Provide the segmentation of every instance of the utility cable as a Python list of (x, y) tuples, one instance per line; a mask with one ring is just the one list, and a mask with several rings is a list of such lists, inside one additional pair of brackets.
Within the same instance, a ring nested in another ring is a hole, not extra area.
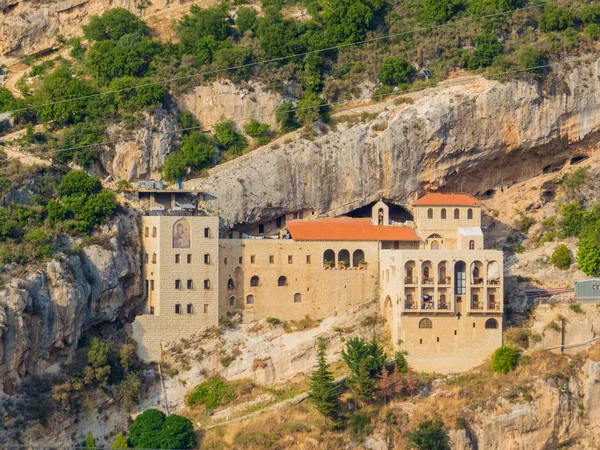
[(195, 78), (203, 76), (210, 75), (262, 65), (274, 62), (278, 62), (299, 57), (346, 48), (403, 36), (420, 33), (450, 26), (456, 26), (479, 20), (511, 15), (517, 12), (540, 7), (549, 4), (555, 3), (560, 0), (547, 0), (547, 1), (535, 3), (531, 5), (509, 11), (500, 12), (474, 17), (462, 19), (438, 25), (428, 27), (424, 27), (397, 33), (390, 33), (380, 36), (351, 43), (341, 44), (321, 49), (313, 50), (265, 60), (201, 72), (200, 73), (184, 75), (162, 80), (153, 81), (135, 86), (118, 89), (108, 90), (93, 94), (69, 99), (65, 99), (38, 105), (33, 105), (4, 112), (11, 114), (75, 101), (93, 98), (105, 95), (129, 91), (143, 87)]

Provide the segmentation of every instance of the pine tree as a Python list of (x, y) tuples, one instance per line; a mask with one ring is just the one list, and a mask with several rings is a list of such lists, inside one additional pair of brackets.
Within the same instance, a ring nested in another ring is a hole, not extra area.
[(389, 398), (391, 398), (395, 393), (395, 388), (392, 378), (389, 374), (388, 369), (384, 368), (381, 376), (378, 383), (379, 394), (384, 400), (387, 404)]
[(120, 433), (116, 436), (116, 438), (112, 446), (112, 449), (125, 449), (129, 448), (127, 440), (123, 435), (124, 434)]
[(413, 371), (409, 368), (407, 373), (406, 388), (409, 394), (412, 396), (414, 392), (418, 389), (418, 385), (419, 381), (417, 377), (413, 375)]
[(88, 449), (93, 449), (97, 448), (95, 440), (91, 432), (88, 432), (86, 439), (84, 443), (84, 447)]
[(405, 387), (405, 384), (399, 368), (398, 365), (396, 365), (390, 378), (391, 378), (391, 382), (394, 387), (394, 395), (397, 395), (401, 393)]
[(312, 374), (310, 384), (309, 399), (320, 413), (325, 416), (330, 418), (334, 417), (338, 409), (338, 404), (339, 388), (334, 382), (334, 378), (328, 368), (325, 356), (326, 343), (324, 339), (320, 338), (318, 340), (317, 367)]

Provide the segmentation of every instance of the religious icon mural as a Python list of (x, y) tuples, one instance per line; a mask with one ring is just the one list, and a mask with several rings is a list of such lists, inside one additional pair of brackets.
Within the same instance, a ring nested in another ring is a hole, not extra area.
[(183, 219), (181, 219), (174, 224), (173, 229), (173, 248), (190, 248), (191, 239), (190, 236), (190, 227), (187, 221)]

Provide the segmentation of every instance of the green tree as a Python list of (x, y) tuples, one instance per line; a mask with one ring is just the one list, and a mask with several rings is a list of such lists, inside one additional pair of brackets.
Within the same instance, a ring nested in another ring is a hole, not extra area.
[(142, 108), (153, 107), (163, 102), (165, 98), (166, 94), (163, 86), (148, 79), (141, 79), (131, 76), (124, 76), (126, 77), (116, 78), (110, 82), (109, 90), (114, 91), (115, 104), (121, 109), (129, 111), (136, 111)]
[(182, 147), (178, 150), (169, 154), (162, 169), (164, 175), (166, 179), (172, 182), (185, 175), (187, 169), (198, 170), (211, 166), (213, 163), (216, 153), (213, 141), (204, 133), (199, 130), (191, 130), (184, 134)]
[(241, 7), (237, 10), (236, 19), (236, 24), (240, 33), (244, 33), (249, 30), (253, 29), (257, 19), (257, 14), (255, 8), (245, 7)]
[(111, 369), (108, 361), (109, 349), (108, 344), (95, 337), (92, 340), (90, 349), (88, 351), (88, 364), (84, 371), (86, 383), (90, 384), (96, 382), (101, 386), (106, 386)]
[(493, 354), (491, 359), (492, 365), (492, 370), (496, 372), (507, 373), (515, 369), (519, 361), (521, 355), (521, 351), (517, 348), (506, 346), (502, 346), (496, 350)]
[(215, 64), (222, 69), (229, 69), (224, 73), (231, 78), (237, 80), (242, 80), (247, 79), (250, 73), (250, 67), (248, 66), (252, 61), (252, 51), (248, 48), (240, 45), (229, 48), (223, 48), (215, 53)]
[(598, 240), (591, 235), (589, 235), (580, 239), (578, 244), (577, 259), (577, 263), (580, 269), (587, 275), (596, 277), (600, 276), (600, 246)]
[(71, 171), (64, 176), (59, 184), (57, 191), (59, 198), (63, 198), (75, 196), (83, 196), (88, 197), (101, 191), (102, 187), (100, 180), (96, 177), (92, 177), (83, 171)]
[(544, 8), (543, 12), (540, 17), (538, 25), (540, 30), (543, 32), (561, 31), (574, 26), (575, 20), (573, 13), (568, 9), (556, 6), (552, 4), (547, 4)]
[(317, 368), (312, 373), (310, 384), (309, 399), (318, 411), (323, 415), (330, 418), (334, 417), (339, 409), (338, 399), (339, 397), (339, 387), (335, 384), (333, 375), (328, 369), (328, 365), (325, 357), (326, 343), (323, 338), (318, 338)]
[(160, 435), (160, 448), (165, 449), (191, 449), (196, 447), (196, 441), (192, 423), (189, 419), (178, 415), (174, 414), (167, 416), (163, 424)]
[(113, 443), (111, 448), (114, 450), (121, 449), (125, 449), (129, 448), (129, 446), (127, 440), (123, 435), (122, 433), (118, 433)]
[(530, 72), (536, 74), (541, 74), (545, 72), (545, 67), (541, 67), (546, 65), (547, 61), (545, 53), (533, 47), (526, 47), (521, 50), (520, 55), (520, 65), (522, 69), (526, 69)]
[(562, 270), (566, 270), (570, 267), (572, 260), (571, 256), (571, 252), (565, 244), (561, 244), (556, 247), (551, 256), (550, 261), (554, 266)]
[(276, 113), (276, 121), (280, 124), (281, 132), (285, 133), (293, 131), (299, 127), (299, 125), (296, 119), (295, 110), (293, 104), (288, 102), (285, 102), (278, 106)]
[(325, 101), (316, 93), (312, 92), (305, 94), (299, 102), (295, 112), (297, 119), (303, 124), (307, 125), (322, 118), (326, 118), (328, 108)]
[(475, 50), (469, 59), (468, 66), (471, 69), (476, 69), (490, 66), (493, 62), (495, 57), (501, 53), (502, 45), (494, 34), (487, 34), (485, 35), (475, 37), (476, 50)]
[(146, 63), (138, 53), (135, 48), (127, 46), (121, 46), (116, 44), (112, 41), (101, 41), (94, 44), (88, 52), (86, 60), (86, 66), (89, 72), (103, 83), (108, 84), (112, 80), (116, 78), (128, 76), (141, 76), (145, 71)]
[(162, 411), (155, 409), (149, 409), (137, 416), (133, 423), (128, 430), (128, 443), (131, 448), (150, 449), (161, 449), (161, 445), (162, 429), (166, 419), (165, 415)]
[(405, 374), (403, 373), (407, 373), (408, 369), (408, 363), (406, 359), (407, 352), (405, 351), (399, 351), (395, 353), (395, 357), (396, 367), (397, 367), (399, 372)]
[(407, 433), (407, 437), (416, 449), (423, 450), (450, 450), (449, 438), (443, 427), (443, 424), (441, 420), (435, 420), (433, 421), (426, 421), (419, 424), (416, 429)]
[(178, 23), (176, 27), (176, 31), (180, 41), (180, 45), (184, 53), (196, 56), (199, 64), (209, 61), (212, 61), (214, 53), (219, 49), (230, 34), (230, 30), (227, 24), (228, 7), (225, 2), (218, 6), (211, 8), (201, 9), (194, 5), (190, 6), (190, 14), (183, 17)]
[(457, 13), (464, 9), (465, 3), (461, 0), (421, 0), (421, 20), (426, 23), (437, 24), (441, 24), (446, 22), (453, 18)]
[(345, 383), (358, 399), (364, 402), (371, 400), (373, 398), (378, 380), (381, 374), (386, 358), (384, 351), (379, 345), (374, 337), (370, 342), (361, 337), (352, 337), (346, 343), (345, 349), (342, 352), (342, 357), (351, 372)]
[(59, 144), (60, 150), (52, 155), (52, 159), (54, 163), (65, 164), (73, 161), (77, 164), (83, 167), (87, 167), (97, 160), (99, 155), (100, 146), (92, 146), (92, 145), (103, 141), (105, 134), (105, 127), (100, 121), (86, 121), (80, 122), (71, 127), (64, 130), (60, 139)]
[(84, 443), (84, 447), (88, 449), (95, 449), (97, 448), (95, 440), (91, 432), (88, 432), (87, 436)]
[(139, 18), (125, 9), (121, 8), (115, 8), (108, 11), (101, 16), (92, 16), (88, 25), (83, 26), (84, 35), (87, 40), (100, 41), (110, 39), (115, 41), (119, 39), (124, 35), (134, 33), (147, 34), (147, 25)]
[(386, 2), (379, 0), (322, 0), (321, 4), (323, 8), (321, 20), (324, 25), (326, 34), (330, 43), (350, 43), (360, 41), (365, 39), (367, 30), (370, 28), (375, 17), (382, 9)]
[(579, 15), (582, 22), (586, 24), (600, 24), (600, 5), (585, 5), (581, 10)]
[(387, 85), (396, 85), (406, 83), (408, 83), (414, 72), (413, 66), (401, 57), (391, 57), (383, 59), (379, 73), (379, 78), (381, 82)]
[(271, 130), (269, 125), (265, 123), (261, 123), (255, 119), (253, 117), (244, 127), (245, 132), (250, 136), (256, 139), (260, 145), (264, 145), (268, 143), (271, 139), (273, 134)]
[(162, 168), (162, 173), (166, 180), (173, 182), (180, 178), (184, 176), (188, 168), (188, 167), (185, 155), (180, 151), (176, 151), (171, 153), (167, 156), (166, 160)]
[(214, 126), (218, 144), (227, 151), (235, 155), (240, 155), (247, 146), (247, 142), (246, 138), (235, 130), (233, 121), (228, 121), (224, 122), (220, 122)]
[(8, 111), (15, 108), (16, 102), (14, 97), (10, 91), (4, 87), (0, 87), (0, 112)]

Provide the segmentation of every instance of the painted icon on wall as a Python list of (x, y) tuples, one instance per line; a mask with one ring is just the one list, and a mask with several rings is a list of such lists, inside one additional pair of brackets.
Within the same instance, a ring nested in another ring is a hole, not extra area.
[(183, 219), (176, 222), (173, 227), (173, 248), (190, 248), (191, 239), (190, 234), (190, 228), (189, 223)]

